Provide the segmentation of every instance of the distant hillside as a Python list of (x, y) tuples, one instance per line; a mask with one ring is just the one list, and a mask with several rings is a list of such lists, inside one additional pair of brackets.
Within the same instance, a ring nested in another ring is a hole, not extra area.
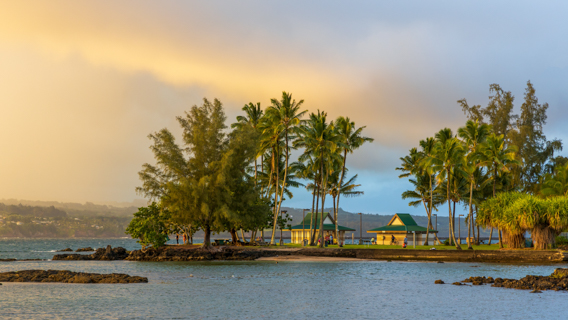
[(39, 207), (52, 207), (63, 210), (70, 216), (76, 217), (89, 216), (100, 216), (131, 217), (138, 209), (138, 207), (145, 206), (147, 201), (143, 200), (138, 200), (131, 203), (123, 203), (115, 202), (114, 205), (100, 204), (95, 204), (91, 202), (87, 202), (83, 204), (77, 203), (71, 203), (52, 201), (35, 201), (11, 199), (2, 199), (0, 202), (6, 205), (13, 205), (17, 206), (19, 205)]

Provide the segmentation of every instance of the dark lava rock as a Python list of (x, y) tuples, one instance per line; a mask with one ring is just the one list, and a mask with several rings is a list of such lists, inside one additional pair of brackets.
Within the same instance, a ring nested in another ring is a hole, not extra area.
[(11, 258), (7, 259), (0, 259), (0, 262), (6, 262), (23, 261), (43, 261), (43, 259), (18, 259)]
[(200, 249), (186, 250), (178, 250), (174, 248), (163, 247), (161, 248), (149, 248), (145, 250), (133, 250), (125, 260), (140, 261), (192, 261), (215, 260), (255, 260), (261, 257), (272, 256), (283, 254), (275, 250), (271, 251), (267, 250), (256, 250), (220, 248), (213, 250), (204, 250)]
[(74, 251), (70, 248), (66, 248), (66, 249), (56, 251), (59, 252), (72, 252)]
[(455, 285), (459, 285), (457, 286), (465, 285), (460, 282), (455, 282), (451, 284)]
[(433, 283), (438, 284), (443, 284), (445, 283), (441, 280), (437, 280)]
[(542, 291), (535, 289), (530, 292), (531, 293), (542, 293)]
[(80, 248), (75, 251), (76, 252), (86, 252), (95, 251), (94, 249), (90, 247), (85, 247), (87, 248)]
[(77, 254), (58, 254), (53, 257), (53, 260), (104, 260), (108, 261), (117, 260), (123, 260), (128, 257), (129, 253), (126, 249), (121, 247), (112, 248), (109, 244), (106, 249), (102, 248), (98, 248), (94, 253), (89, 255)]
[(124, 274), (113, 273), (111, 274), (84, 273), (63, 270), (23, 270), (25, 271), (8, 272), (0, 273), (0, 281), (5, 282), (42, 282), (46, 283), (51, 282), (74, 283), (119, 283), (123, 284), (134, 283), (147, 283), (148, 281), (147, 277), (131, 276)]
[(487, 279), (484, 275), (483, 277), (471, 277), (462, 281), (462, 282), (471, 283), (474, 285), (480, 285), (485, 284), (494, 283), (494, 279), (491, 277), (487, 277)]
[(474, 285), (479, 285), (492, 283), (491, 287), (498, 287), (528, 290), (533, 290), (532, 292), (537, 293), (543, 290), (568, 291), (568, 269), (559, 268), (555, 270), (555, 272), (549, 276), (540, 276), (528, 275), (518, 280), (514, 279), (509, 279), (485, 277), (471, 277), (462, 281), (463, 282), (470, 282)]

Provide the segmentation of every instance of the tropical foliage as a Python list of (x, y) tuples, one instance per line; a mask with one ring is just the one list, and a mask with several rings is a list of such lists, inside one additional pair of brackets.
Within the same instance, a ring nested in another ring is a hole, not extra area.
[[(362, 132), (365, 127), (358, 127), (348, 118), (342, 117), (330, 122), (326, 112), (309, 113), (302, 109), (304, 100), (296, 101), (290, 93), (283, 92), (280, 99), (271, 99), (271, 103), (264, 111), (259, 103), (248, 103), (242, 109), (245, 115), (239, 115), (236, 122), (231, 125), (232, 131), (227, 132), (223, 107), (217, 99), (211, 102), (204, 98), (203, 106), (194, 106), (183, 116), (177, 118), (183, 132), (182, 146), (177, 143), (174, 136), (167, 128), (149, 135), (156, 164), (145, 164), (139, 174), (142, 184), (136, 191), (150, 200), (157, 201), (155, 208), (170, 213), (163, 223), (168, 231), (188, 234), (188, 240), (197, 229), (205, 231), (204, 248), (209, 246), (211, 232), (230, 231), (234, 243), (246, 243), (244, 232), (251, 232), (250, 242), (254, 243), (258, 230), (264, 235), (265, 228), (272, 228), (270, 244), (274, 244), (276, 228), (289, 228), (290, 217), (281, 211), (283, 201), (293, 197), (293, 188), (304, 187), (302, 180), (307, 182), (306, 189), (313, 194), (312, 211), (323, 216), (327, 196), (331, 196), (336, 219), (340, 196), (352, 197), (363, 194), (355, 183), (357, 175), (347, 179), (347, 155), (373, 139), (363, 136)], [(315, 244), (317, 226), (311, 224), (310, 244)], [(291, 159), (293, 149), (303, 149), (296, 162)], [(323, 246), (323, 231), (318, 237)], [(135, 229), (131, 228), (128, 232), (134, 236)], [(319, 230), (323, 229), (321, 218)]]
[(524, 236), (527, 231), (531, 233), (538, 249), (553, 245), (555, 236), (568, 227), (563, 224), (568, 192), (568, 160), (563, 157), (554, 157), (554, 153), (562, 148), (561, 140), (548, 141), (543, 132), (548, 104), (539, 104), (532, 83), (528, 82), (520, 115), (513, 115), (514, 96), (495, 83), (490, 86), (490, 102), (484, 109), (479, 105), (469, 106), (465, 99), (457, 101), (469, 119), (464, 127), (459, 128), (457, 136), (448, 128), (442, 129), (432, 138), (420, 141), (421, 151), (413, 147), (407, 156), (401, 158), (402, 164), (396, 169), (403, 171), (402, 178), (411, 176), (410, 181), (414, 188), (403, 193), (402, 198), (411, 200), (409, 205), (415, 206), (423, 203), (428, 217), (441, 203), (447, 203), (450, 227), (448, 238), (455, 244), (454, 224), (457, 203), (467, 208), (466, 221), (468, 225), (468, 247), (472, 248), (470, 239), (474, 239), (477, 223), (477, 243), (479, 239), (479, 226), (491, 228), (490, 245), (494, 227), (498, 233), (500, 248), (505, 244), (515, 248), (524, 246)]

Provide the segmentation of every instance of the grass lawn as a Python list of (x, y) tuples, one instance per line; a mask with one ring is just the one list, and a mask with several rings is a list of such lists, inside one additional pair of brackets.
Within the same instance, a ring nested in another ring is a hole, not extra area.
[[(355, 245), (347, 244), (342, 247), (348, 249), (402, 249), (401, 245)], [(430, 245), (432, 246), (416, 246), (416, 249), (409, 245), (406, 249), (413, 250), (411, 249), (429, 250), (432, 248), (436, 248), (436, 250), (457, 250), (455, 246), (435, 245), (436, 246)], [(499, 250), (499, 244), (493, 244), (491, 245), (485, 245), (473, 246), (474, 250)], [(286, 244), (281, 247), (292, 248), (300, 248), (303, 246), (300, 244)], [(467, 250), (467, 244), (460, 245), (463, 250)], [(326, 248), (338, 248), (338, 245), (330, 245)], [(308, 248), (317, 248), (315, 247), (305, 247)]]

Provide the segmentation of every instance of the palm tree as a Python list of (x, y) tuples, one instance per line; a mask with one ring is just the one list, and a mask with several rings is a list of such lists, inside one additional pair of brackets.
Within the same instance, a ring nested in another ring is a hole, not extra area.
[[(493, 188), (493, 197), (496, 197), (496, 190), (497, 180), (502, 172), (509, 172), (511, 167), (520, 163), (515, 158), (515, 152), (517, 151), (517, 147), (512, 145), (506, 147), (504, 136), (493, 133), (487, 137), (486, 142), (480, 150), (483, 160), (491, 170), (492, 174)], [(501, 231), (498, 229), (499, 247), (503, 248)], [(491, 228), (489, 243), (491, 245), (492, 230)]]
[[(410, 198), (409, 206), (416, 207), (423, 203), (425, 209), (428, 214), (430, 208), (437, 210), (436, 206), (444, 202), (444, 198), (437, 192), (435, 193), (431, 193), (430, 186), (431, 180), (432, 178), (425, 172), (419, 175), (415, 175), (415, 179), (409, 179), (409, 182), (414, 186), (414, 190), (408, 190), (402, 193), (402, 199), (406, 200)], [(428, 245), (428, 239), (426, 239), (424, 245)], [(430, 223), (428, 225), (428, 230), (432, 227)], [(429, 198), (433, 194), (435, 198)], [(428, 232), (427, 235), (428, 238)]]
[[(347, 117), (340, 117), (336, 121), (335, 125), (336, 127), (337, 133), (345, 146), (343, 149), (343, 162), (340, 179), (338, 185), (342, 186), (344, 176), (346, 169), (346, 163), (347, 153), (352, 153), (366, 142), (373, 142), (374, 138), (365, 137), (360, 134), (366, 126), (356, 128), (355, 123)], [(334, 215), (336, 236), (338, 233), (338, 214), (340, 195), (339, 193), (337, 196), (337, 203), (334, 198)], [(338, 244), (341, 245), (339, 242), (338, 240)]]
[[(339, 181), (338, 183), (339, 175), (340, 171), (334, 171), (334, 173), (330, 175), (328, 186), (329, 190), (329, 195), (331, 195), (333, 199), (333, 208), (337, 218), (338, 214), (338, 209), (335, 200), (341, 195), (348, 197), (356, 197), (364, 194), (364, 192), (356, 190), (356, 188), (360, 187), (360, 184), (355, 184), (356, 179), (357, 181), (358, 176), (357, 174), (352, 177), (345, 182), (339, 188)], [(339, 234), (337, 226), (337, 219), (336, 222), (336, 231), (335, 236), (337, 240), (338, 244), (340, 244)]]
[(543, 182), (541, 186), (540, 194), (545, 197), (552, 196), (568, 196), (568, 164), (557, 167), (556, 173), (554, 175), (550, 174), (545, 175)]
[[(429, 231), (432, 226), (432, 222), (431, 220), (433, 207), (433, 203), (434, 195), (433, 197), (434, 189), (433, 182), (435, 175), (431, 167), (428, 163), (427, 159), (431, 157), (434, 151), (435, 143), (435, 139), (431, 137), (420, 141), (422, 159), (420, 165), (424, 171), (425, 170), (429, 177), (429, 192), (430, 194), (429, 199), (431, 199), (427, 212), (428, 219), (426, 239), (425, 240), (424, 245), (429, 245)], [(439, 244), (440, 243), (436, 232), (435, 237)], [(437, 225), (436, 228), (437, 231)]]
[[(263, 116), (263, 112), (259, 101), (256, 105), (251, 102), (249, 104), (245, 104), (241, 110), (245, 111), (246, 116), (240, 116), (240, 115), (236, 117), (237, 121), (236, 123), (231, 124), (231, 128), (239, 128), (243, 126), (248, 125), (252, 127), (253, 129), (257, 130), (259, 129), (259, 125)], [(255, 159), (255, 165), (254, 169), (255, 175), (255, 182), (257, 178), (257, 161), (258, 155)]]
[(340, 160), (340, 155), (336, 152), (338, 148), (345, 147), (340, 138), (336, 133), (333, 121), (327, 124), (327, 113), (318, 111), (318, 114), (311, 113), (309, 119), (306, 124), (298, 128), (298, 138), (294, 144), (297, 147), (301, 147), (305, 148), (304, 155), (313, 155), (319, 165), (319, 180), (320, 192), (322, 201), (319, 232), (320, 243), (320, 247), (323, 247), (323, 216), (325, 204), (325, 199), (327, 192), (327, 181), (330, 174), (333, 174), (333, 162)]
[(446, 198), (448, 203), (449, 211), (450, 239), (453, 240), (455, 245), (458, 250), (462, 249), (457, 243), (455, 238), (454, 227), (450, 193), (452, 176), (456, 176), (460, 170), (460, 166), (463, 161), (464, 150), (459, 140), (454, 137), (450, 128), (441, 129), (435, 136), (436, 142), (432, 156), (427, 159), (427, 165), (432, 167), (433, 172), (437, 172), (438, 183), (442, 183), (445, 178), (446, 182)]
[[(281, 100), (271, 99), (272, 106), (269, 107), (266, 112), (266, 117), (270, 119), (270, 125), (267, 129), (270, 134), (273, 135), (284, 136), (285, 143), (283, 152), (285, 157), (285, 162), (280, 199), (278, 201), (278, 186), (276, 189), (274, 219), (274, 225), (276, 225), (278, 214), (280, 211), (283, 198), (284, 190), (286, 186), (288, 173), (290, 150), (289, 142), (290, 134), (294, 133), (296, 127), (300, 124), (300, 120), (307, 111), (308, 110), (300, 111), (300, 108), (304, 101), (303, 99), (298, 102), (292, 99), (292, 95), (283, 91)], [(271, 244), (274, 244), (275, 229), (273, 227), (271, 239)], [(279, 171), (277, 170), (277, 178), (279, 175)]]
[(467, 239), (468, 249), (473, 249), (470, 241), (471, 233), (473, 226), (473, 192), (475, 181), (475, 172), (484, 164), (481, 160), (479, 151), (479, 147), (485, 142), (491, 131), (491, 126), (484, 124), (480, 124), (479, 121), (468, 120), (466, 126), (458, 129), (458, 136), (462, 138), (468, 150), (466, 157), (466, 163), (464, 166), (464, 170), (470, 183), (469, 198), (469, 210), (467, 219), (468, 223), (468, 237)]

